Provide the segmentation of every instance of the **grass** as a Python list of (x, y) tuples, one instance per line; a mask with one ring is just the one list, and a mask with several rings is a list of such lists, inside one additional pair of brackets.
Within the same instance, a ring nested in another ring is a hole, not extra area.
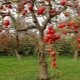
[[(10, 56), (2, 57), (4, 56), (0, 57), (0, 80), (36, 80), (36, 79), (38, 75), (38, 61), (37, 57), (31, 57), (33, 56), (27, 57), (23, 57), (23, 59), (21, 60), (19, 60), (15, 57), (8, 57)], [(49, 71), (51, 77), (52, 75), (52, 80), (80, 80), (80, 56), (78, 60), (79, 61), (75, 61), (74, 62), (73, 57), (65, 57), (61, 56), (63, 57), (57, 57), (57, 62), (56, 60), (57, 65), (56, 69), (54, 66), (53, 68), (49, 67)]]
[[(54, 68), (52, 69), (53, 75), (55, 75), (54, 78), (55, 78), (55, 80), (80, 80), (80, 57), (79, 58), (78, 61), (75, 61), (73, 60), (73, 57), (59, 57), (57, 58), (57, 66), (58, 66), (58, 68)], [(55, 74), (56, 74), (56, 75)], [(56, 76), (56, 77), (55, 77)], [(53, 80), (53, 79), (52, 79)]]

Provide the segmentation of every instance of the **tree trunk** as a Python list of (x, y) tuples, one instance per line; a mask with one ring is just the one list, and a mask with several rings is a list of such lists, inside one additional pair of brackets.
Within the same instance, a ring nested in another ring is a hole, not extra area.
[(74, 53), (74, 60), (76, 61), (78, 58), (78, 49), (76, 49)]
[(15, 50), (16, 55), (19, 60), (23, 59), (22, 58), (22, 54), (21, 56), (18, 52), (18, 50)]
[(39, 42), (39, 51), (38, 55), (39, 63), (39, 76), (38, 80), (51, 80), (49, 79), (48, 70), (48, 65), (46, 61), (45, 46), (43, 39), (43, 34), (41, 35), (40, 35), (39, 39), (40, 37)]
[(38, 80), (50, 80), (48, 74), (48, 65), (45, 59), (45, 55), (43, 53), (39, 53), (39, 76)]

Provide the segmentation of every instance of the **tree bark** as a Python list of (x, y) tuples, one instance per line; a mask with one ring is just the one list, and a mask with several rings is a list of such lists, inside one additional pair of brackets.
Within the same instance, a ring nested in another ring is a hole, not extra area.
[(43, 40), (43, 33), (40, 33), (40, 35), (39, 39), (40, 37), (39, 42), (39, 51), (38, 55), (39, 63), (39, 78), (36, 80), (51, 80), (49, 79), (48, 70), (48, 65), (46, 61), (45, 46), (45, 44)]
[(38, 80), (50, 80), (48, 74), (48, 65), (45, 59), (45, 55), (43, 53), (39, 53), (39, 76)]
[(21, 60), (22, 59), (22, 55), (19, 54), (17, 49), (16, 51), (15, 49), (15, 53), (18, 59)]
[(76, 61), (78, 58), (78, 49), (76, 49), (74, 53), (74, 60)]

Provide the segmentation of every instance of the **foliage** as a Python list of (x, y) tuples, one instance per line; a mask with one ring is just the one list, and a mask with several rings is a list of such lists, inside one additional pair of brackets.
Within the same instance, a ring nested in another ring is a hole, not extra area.
[[(71, 39), (67, 39), (69, 40), (62, 40), (56, 41), (53, 45), (53, 49), (58, 52), (56, 53), (59, 55), (72, 56), (74, 55), (75, 48), (76, 47), (72, 44)], [(73, 46), (72, 47), (72, 45), (73, 45)]]
[(6, 49), (1, 49), (0, 52), (0, 56), (6, 56), (7, 54), (7, 53)]
[(20, 46), (19, 53), (23, 55), (23, 56), (34, 55), (36, 54), (35, 47), (36, 46), (29, 41), (28, 40), (26, 44), (20, 43)]
[[(27, 43), (25, 44), (22, 42), (19, 43), (19, 54), (22, 54), (24, 56), (32, 55), (36, 55), (35, 45), (31, 42), (27, 41)], [(6, 48), (4, 48), (0, 49), (0, 56), (15, 56), (15, 51), (14, 53), (15, 48), (12, 44), (7, 51)]]

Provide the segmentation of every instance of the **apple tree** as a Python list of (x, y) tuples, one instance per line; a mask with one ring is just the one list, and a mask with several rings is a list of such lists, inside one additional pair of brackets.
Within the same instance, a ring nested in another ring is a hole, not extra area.
[[(11, 29), (11, 28), (15, 29), (16, 37), (17, 43), (19, 46), (19, 38), (18, 38), (20, 34), (24, 34), (22, 33), (27, 30), (31, 30), (32, 31), (36, 29), (38, 31), (36, 37), (38, 37), (38, 46), (39, 46), (38, 50), (38, 54), (39, 70), (39, 76), (38, 80), (50, 80), (48, 72), (48, 65), (46, 60), (45, 43), (51, 44), (57, 40), (60, 39), (61, 35), (61, 30), (65, 30), (62, 32), (66, 34), (65, 28), (66, 30), (67, 28), (68, 33), (74, 33), (78, 34), (79, 33), (80, 17), (80, 4), (79, 0), (1, 0), (0, 3), (0, 9), (1, 23), (1, 27), (2, 29), (7, 31)], [(54, 55), (55, 57), (56, 53), (50, 48), (49, 47), (48, 52), (50, 52), (52, 57), (51, 65), (53, 66), (56, 66)], [(19, 53), (17, 52), (18, 48), (18, 45), (17, 48), (16, 53)], [(9, 16), (6, 18), (4, 17)], [(20, 55), (18, 54), (17, 54), (18, 56)], [(65, 15), (65, 19), (64, 17)], [(78, 24), (78, 28), (77, 26)], [(24, 27), (21, 27), (22, 26)]]

